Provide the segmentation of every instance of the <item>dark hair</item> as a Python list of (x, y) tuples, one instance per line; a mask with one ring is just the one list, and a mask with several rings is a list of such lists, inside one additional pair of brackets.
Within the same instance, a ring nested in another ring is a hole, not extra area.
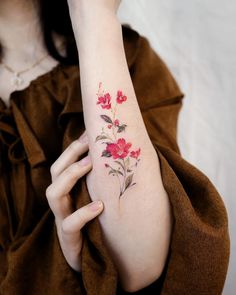
[[(67, 65), (79, 64), (78, 58), (78, 54), (74, 35), (70, 18), (68, 5), (66, 0), (35, 0), (39, 6), (39, 11), (42, 30), (45, 46), (51, 56), (60, 62)], [(66, 57), (62, 56), (57, 50), (53, 40), (53, 32), (65, 38), (66, 45)], [(0, 56), (3, 54), (2, 49), (0, 45)]]

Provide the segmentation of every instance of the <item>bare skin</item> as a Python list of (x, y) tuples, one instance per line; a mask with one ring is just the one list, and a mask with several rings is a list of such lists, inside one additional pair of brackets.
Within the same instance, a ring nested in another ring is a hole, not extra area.
[[(4, 55), (3, 59), (4, 63), (8, 65), (16, 71), (20, 71), (29, 68), (43, 56), (47, 55), (47, 51), (43, 43), (42, 34), (39, 23), (39, 19), (37, 9), (31, 1), (23, 0), (15, 0), (11, 1), (3, 0), (0, 3), (0, 39)], [(49, 71), (59, 63), (48, 55), (47, 58), (35, 68), (23, 74), (25, 83), (20, 86), (19, 90), (26, 88), (32, 80)], [(5, 82), (0, 84), (0, 96), (7, 106), (9, 106), (9, 102), (10, 94), (16, 89), (11, 83), (12, 74), (7, 71), (0, 65), (0, 80)], [(58, 47), (62, 43), (62, 39), (55, 35), (55, 41)], [(64, 52), (62, 46), (61, 53)]]

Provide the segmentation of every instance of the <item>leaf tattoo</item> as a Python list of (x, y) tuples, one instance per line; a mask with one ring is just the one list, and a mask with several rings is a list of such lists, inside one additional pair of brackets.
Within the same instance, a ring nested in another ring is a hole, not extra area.
[(106, 115), (101, 115), (101, 118), (107, 122), (110, 123), (112, 123), (112, 121), (110, 117)]
[[(101, 157), (104, 157), (112, 159), (114, 164), (116, 164), (116, 168), (112, 167), (111, 164), (105, 163), (105, 167), (109, 169), (108, 175), (112, 175), (117, 177), (119, 181), (120, 186), (120, 190), (119, 199), (123, 196), (125, 191), (132, 186), (136, 184), (133, 180), (134, 174), (132, 168), (137, 166), (138, 162), (140, 161), (140, 157), (141, 149), (139, 148), (135, 150), (130, 150), (132, 146), (132, 142), (128, 142), (122, 137), (118, 137), (118, 135), (126, 130), (127, 125), (119, 121), (116, 116), (117, 105), (120, 105), (127, 101), (127, 96), (125, 96), (121, 90), (117, 90), (115, 105), (113, 108), (112, 102), (112, 98), (110, 93), (105, 93), (102, 89), (102, 84), (100, 81), (97, 96), (97, 100), (96, 104), (101, 106), (101, 108), (110, 112), (111, 112), (111, 116), (104, 114), (100, 115), (101, 119), (106, 122), (106, 126), (102, 128), (101, 134), (96, 137), (95, 141), (96, 143), (103, 140), (108, 140), (101, 142), (106, 144), (106, 148), (102, 152)], [(136, 162), (131, 167), (131, 160)], [(103, 130), (107, 128), (106, 132)]]

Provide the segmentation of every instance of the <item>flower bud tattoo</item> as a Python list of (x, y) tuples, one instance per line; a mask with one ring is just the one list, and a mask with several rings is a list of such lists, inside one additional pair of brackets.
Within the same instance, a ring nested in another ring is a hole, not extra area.
[[(95, 142), (101, 141), (102, 144), (106, 144), (105, 148), (102, 152), (101, 157), (109, 158), (114, 161), (105, 162), (104, 166), (109, 170), (108, 175), (113, 174), (112, 175), (117, 177), (120, 185), (120, 190), (119, 199), (127, 189), (136, 184), (133, 180), (133, 169), (137, 167), (138, 163), (140, 160), (140, 154), (141, 150), (140, 148), (132, 149), (132, 143), (128, 141), (120, 135), (125, 132), (127, 125), (123, 123), (117, 118), (116, 119), (117, 106), (123, 104), (127, 101), (127, 96), (125, 96), (121, 90), (117, 90), (116, 98), (115, 102), (112, 101), (112, 97), (109, 93), (105, 93), (102, 89), (102, 84), (100, 81), (97, 96), (97, 100), (96, 104), (101, 106), (100, 107), (110, 113), (100, 115), (101, 119), (106, 123), (106, 127), (102, 127), (102, 133), (96, 137)], [(113, 103), (115, 104), (113, 108)]]

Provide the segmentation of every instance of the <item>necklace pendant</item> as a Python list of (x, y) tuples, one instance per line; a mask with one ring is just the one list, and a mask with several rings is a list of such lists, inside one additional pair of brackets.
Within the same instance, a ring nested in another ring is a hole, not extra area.
[(11, 84), (16, 87), (18, 88), (19, 87), (24, 83), (24, 79), (21, 77), (19, 73), (14, 73), (14, 75), (11, 80)]

